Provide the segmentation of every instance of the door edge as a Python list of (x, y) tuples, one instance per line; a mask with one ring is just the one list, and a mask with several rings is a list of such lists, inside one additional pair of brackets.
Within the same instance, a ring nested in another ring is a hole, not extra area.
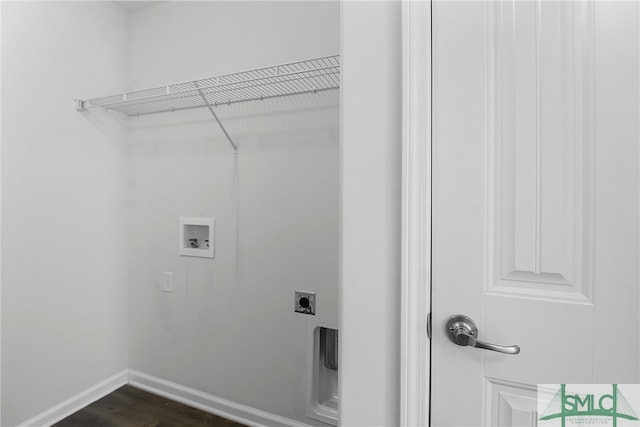
[(403, 138), (402, 166), (401, 299), (401, 335), (400, 414), (402, 426), (428, 426), (430, 407), (430, 343), (427, 337), (426, 325), (431, 303), (430, 293), (431, 249), (431, 1), (413, 1), (403, 0), (402, 6), (403, 82), (402, 118)]

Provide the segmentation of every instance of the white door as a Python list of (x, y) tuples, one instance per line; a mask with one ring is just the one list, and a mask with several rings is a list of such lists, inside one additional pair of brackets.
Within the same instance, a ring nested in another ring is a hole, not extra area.
[[(432, 9), (433, 41), (433, 197), (431, 426), (536, 426), (536, 385), (540, 383), (640, 383), (639, 252), (639, 2), (566, 2), (532, 1), (470, 2), (434, 1)], [(448, 339), (445, 324), (452, 315), (465, 315), (477, 323), (479, 340), (500, 345), (519, 345), (521, 352), (514, 355), (455, 344)]]

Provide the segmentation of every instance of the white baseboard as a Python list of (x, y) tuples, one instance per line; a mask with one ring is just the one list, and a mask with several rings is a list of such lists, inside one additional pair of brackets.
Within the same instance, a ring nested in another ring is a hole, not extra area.
[(22, 423), (17, 427), (45, 427), (50, 426), (121, 387), (127, 384), (199, 409), (252, 427), (311, 427), (306, 424), (211, 395), (195, 389), (157, 377), (136, 371), (124, 370), (83, 391), (61, 403)]
[(129, 384), (133, 386), (164, 397), (237, 422), (253, 427), (309, 427), (309, 425), (287, 418), (279, 416), (244, 405), (224, 399), (163, 379), (136, 371), (129, 371)]
[(38, 427), (49, 426), (63, 419), (77, 411), (103, 397), (128, 383), (128, 370), (124, 370), (77, 394), (69, 399), (30, 419), (22, 423), (17, 427)]

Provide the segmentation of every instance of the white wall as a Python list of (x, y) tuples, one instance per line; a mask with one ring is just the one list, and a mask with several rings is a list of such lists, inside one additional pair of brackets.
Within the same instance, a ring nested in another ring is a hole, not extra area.
[[(128, 181), (131, 302), (130, 367), (285, 416), (304, 420), (303, 400), (306, 318), (291, 313), (292, 290), (298, 288), (319, 291), (319, 320), (337, 321), (335, 246), (338, 209), (336, 99), (271, 102), (258, 111), (234, 107), (221, 115), (241, 146), (241, 159), (235, 164), (228, 146), (205, 112), (176, 114), (172, 121), (150, 119), (132, 123), (130, 172), (125, 173), (119, 148), (120, 130), (108, 117), (80, 116), (67, 104), (69, 93), (80, 97), (117, 92), (127, 83), (133, 89), (338, 51), (338, 22), (335, 4), (265, 3), (164, 4), (132, 14), (127, 79), (121, 77), (127, 60), (121, 53), (126, 32), (121, 12), (106, 3), (80, 2), (53, 6), (4, 3), (2, 52), (3, 84), (3, 213), (3, 347), (2, 351), (3, 425), (14, 425), (127, 366), (122, 335), (126, 322), (122, 281), (125, 248), (121, 244), (122, 218), (118, 199), (125, 175)], [(342, 425), (396, 425), (398, 420), (400, 129), (400, 5), (391, 3), (344, 3), (343, 8), (343, 131), (342, 256)], [(176, 253), (178, 215), (213, 215), (218, 219), (216, 260), (179, 258)], [(158, 291), (159, 274), (167, 270), (176, 272), (177, 291), (172, 296)], [(35, 240), (47, 256), (28, 258)], [(284, 9), (281, 14), (265, 15), (271, 7)], [(54, 93), (43, 101), (36, 93)], [(42, 217), (46, 226), (30, 226)], [(188, 186), (199, 179), (209, 184)], [(33, 111), (27, 99), (40, 107)]]
[[(317, 321), (338, 322), (338, 274), (339, 114), (337, 93), (281, 99), (256, 104), (218, 108), (219, 116), (241, 149), (236, 161), (232, 149), (206, 109), (131, 120), (130, 147), (130, 215), (129, 238), (131, 250), (129, 269), (131, 320), (130, 354), (131, 368), (285, 417), (316, 424), (306, 416), (307, 324)], [(339, 6), (331, 2), (168, 2), (130, 15), (129, 89), (137, 89), (296, 60), (339, 53)], [(177, 252), (179, 216), (216, 217), (216, 259), (180, 257)], [(317, 291), (317, 317), (293, 313), (293, 290)], [(159, 285), (163, 271), (175, 272), (176, 293), (164, 293)]]
[(124, 86), (126, 21), (123, 11), (109, 2), (3, 2), (2, 21), (2, 410), (2, 426), (12, 426), (34, 416), (127, 367), (127, 306), (124, 225), (124, 156), (122, 127), (108, 117), (97, 114), (90, 118), (75, 111), (73, 98), (119, 90)]
[(400, 224), (401, 192), (401, 92), (401, 2), (343, 2), (342, 7), (342, 119), (341, 270), (341, 425), (346, 426), (399, 426), (400, 322)]

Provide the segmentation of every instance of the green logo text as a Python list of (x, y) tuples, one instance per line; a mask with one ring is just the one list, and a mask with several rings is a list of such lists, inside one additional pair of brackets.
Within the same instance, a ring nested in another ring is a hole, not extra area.
[(567, 418), (574, 417), (580, 417), (583, 419), (575, 421), (586, 421), (595, 417), (606, 417), (611, 419), (613, 427), (617, 427), (617, 419), (638, 420), (636, 415), (622, 393), (620, 393), (617, 384), (612, 384), (612, 389), (611, 393), (598, 394), (587, 394), (569, 393), (566, 389), (566, 384), (561, 384), (560, 390), (556, 394), (540, 418), (540, 420), (549, 420), (557, 418), (561, 419), (561, 426), (565, 427)]

